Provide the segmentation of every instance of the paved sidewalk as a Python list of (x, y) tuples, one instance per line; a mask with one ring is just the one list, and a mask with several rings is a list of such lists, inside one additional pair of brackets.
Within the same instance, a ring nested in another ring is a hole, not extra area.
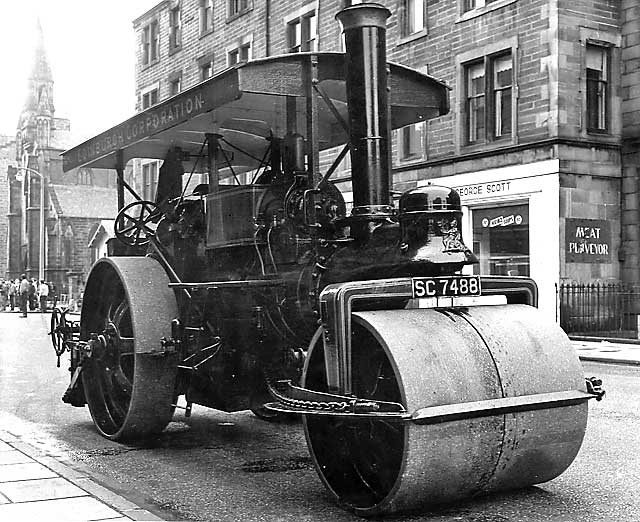
[(161, 519), (111, 491), (93, 480), (86, 474), (64, 464), (54, 457), (45, 454), (6, 431), (0, 429), (0, 521), (26, 521), (39, 520), (48, 522), (95, 521), (157, 521)]
[(623, 341), (572, 339), (572, 344), (576, 350), (581, 360), (609, 363), (632, 365), (640, 365), (640, 344), (636, 343), (626, 343)]

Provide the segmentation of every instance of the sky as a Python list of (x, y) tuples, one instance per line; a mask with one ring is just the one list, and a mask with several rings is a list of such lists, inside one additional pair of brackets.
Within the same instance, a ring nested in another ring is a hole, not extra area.
[(134, 76), (135, 38), (132, 21), (160, 2), (160, 0), (32, 0), (28, 1), (0, 0), (3, 24), (0, 34), (0, 135), (15, 135), (19, 114), (24, 104), (28, 77), (34, 62), (34, 55), (37, 38), (37, 19), (41, 22), (46, 50), (54, 81), (55, 117), (70, 119), (74, 144), (88, 138), (111, 127), (133, 115), (135, 110), (135, 89)]

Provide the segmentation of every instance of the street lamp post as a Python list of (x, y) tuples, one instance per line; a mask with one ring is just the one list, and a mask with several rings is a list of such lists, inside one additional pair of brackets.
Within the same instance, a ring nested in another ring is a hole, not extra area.
[(34, 169), (27, 167), (20, 166), (16, 168), (17, 172), (21, 170), (36, 175), (40, 178), (40, 206), (39, 213), (40, 217), (39, 230), (39, 258), (38, 277), (38, 281), (44, 280), (45, 260), (45, 247), (44, 240), (45, 236), (44, 207), (45, 178), (41, 173)]

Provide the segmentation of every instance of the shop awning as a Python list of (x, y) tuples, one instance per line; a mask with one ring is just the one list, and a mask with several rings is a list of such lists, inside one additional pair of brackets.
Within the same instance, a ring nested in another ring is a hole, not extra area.
[[(293, 124), (299, 133), (306, 135), (307, 94), (312, 63), (317, 58), (317, 77), (319, 85), (346, 121), (347, 115), (344, 70), (344, 55), (340, 53), (299, 53), (256, 60), (230, 68), (207, 80), (134, 116), (120, 124), (63, 153), (64, 172), (81, 166), (116, 169), (120, 153), (122, 165), (132, 158), (164, 159), (170, 148), (181, 147), (187, 161), (196, 158), (202, 146), (206, 132), (224, 137), (226, 156), (234, 167), (245, 170), (255, 168), (268, 149), (270, 136), (282, 137)], [(448, 87), (443, 83), (406, 66), (390, 63), (389, 83), (392, 127), (397, 128), (448, 113)], [(347, 142), (347, 135), (325, 103), (319, 100), (317, 118), (320, 151)]]

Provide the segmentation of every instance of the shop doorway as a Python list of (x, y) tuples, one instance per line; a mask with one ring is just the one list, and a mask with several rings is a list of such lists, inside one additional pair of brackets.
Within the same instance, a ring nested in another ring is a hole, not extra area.
[(473, 251), (480, 261), (479, 265), (474, 265), (474, 273), (484, 275), (529, 276), (530, 272), (529, 208), (528, 203), (514, 204), (497, 207), (472, 209), (473, 233)]

